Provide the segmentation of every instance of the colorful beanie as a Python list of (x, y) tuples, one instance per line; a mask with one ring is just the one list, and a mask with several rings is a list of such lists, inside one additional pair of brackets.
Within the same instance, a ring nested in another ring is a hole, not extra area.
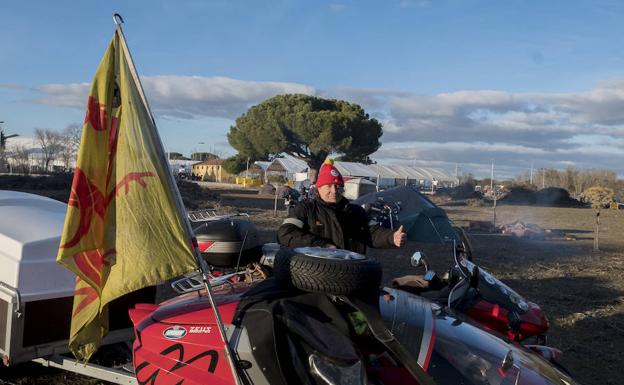
[(323, 164), (320, 169), (318, 175), (316, 183), (316, 187), (319, 188), (324, 185), (332, 184), (336, 184), (341, 186), (345, 184), (342, 176), (335, 166), (333, 164), (333, 160), (327, 159)]

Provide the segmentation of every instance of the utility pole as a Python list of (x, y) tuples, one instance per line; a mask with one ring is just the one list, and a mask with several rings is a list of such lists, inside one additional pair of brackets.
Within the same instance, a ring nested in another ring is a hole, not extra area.
[(243, 187), (246, 188), (246, 184), (248, 177), (249, 163), (250, 159), (248, 156), (246, 164), (246, 171), (244, 180)]
[(542, 189), (546, 188), (545, 187), (545, 170), (547, 169), (543, 168), (541, 169), (542, 171)]
[(531, 161), (530, 172), (530, 184), (532, 187), (533, 183), (533, 161)]
[(490, 190), (493, 195), (495, 193), (494, 190), (493, 177), (494, 179), (494, 161), (492, 158), (491, 173), (491, 179)]
[(457, 185), (459, 185), (459, 180), (458, 171), (459, 167), (457, 162), (456, 164), (455, 171), (455, 176)]

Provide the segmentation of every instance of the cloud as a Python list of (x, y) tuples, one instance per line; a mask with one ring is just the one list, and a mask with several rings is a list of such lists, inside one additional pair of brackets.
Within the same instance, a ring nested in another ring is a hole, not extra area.
[(72, 84), (49, 84), (41, 86), (36, 89), (45, 96), (35, 100), (35, 102), (43, 104), (64, 107), (71, 107), (84, 109), (89, 91), (89, 83), (76, 83)]
[[(574, 165), (580, 168), (609, 168), (624, 176), (624, 80), (607, 80), (586, 91), (566, 93), (515, 93), (497, 90), (466, 90), (428, 95), (381, 89), (333, 88), (318, 90), (311, 86), (298, 83), (250, 81), (219, 77), (177, 76), (156, 76), (142, 78), (148, 98), (156, 116), (189, 119), (212, 117), (233, 119), (251, 106), (277, 94), (300, 93), (347, 100), (362, 105), (369, 114), (383, 122), (382, 148), (372, 157), (384, 163), (396, 162), (401, 163), (432, 162), (454, 170), (455, 162), (472, 165), (476, 169), (487, 169), (492, 160), (508, 170), (525, 170), (532, 161), (538, 167), (563, 167)], [(37, 102), (61, 106), (83, 108), (89, 88), (88, 84), (50, 84), (39, 87), (42, 96)]]
[(146, 77), (145, 84), (146, 92), (156, 112), (166, 116), (172, 116), (187, 118), (207, 116), (227, 118), (234, 118), (246, 111), (249, 107), (275, 95), (293, 93), (314, 94), (314, 88), (304, 85), (295, 83), (246, 81), (222, 77), (191, 77), (169, 76)]
[(389, 162), (409, 163), (417, 161), (446, 162), (448, 167), (454, 167), (454, 162), (487, 165), (493, 160), (497, 163), (507, 165), (509, 169), (526, 169), (531, 161), (539, 167), (564, 167), (571, 165), (581, 168), (609, 168), (624, 176), (624, 81), (614, 80), (598, 84), (592, 90), (572, 93), (515, 93), (488, 90), (460, 91), (427, 96), (421, 95), (394, 95), (387, 93), (356, 94), (359, 99), (365, 101), (364, 107), (368, 109), (367, 100), (373, 101), (370, 105), (377, 109), (380, 99), (385, 101), (383, 146), (373, 157)]
[[(147, 96), (154, 113), (163, 117), (174, 117), (188, 119), (206, 117), (235, 118), (251, 106), (278, 94), (292, 93), (315, 94), (315, 88), (303, 84), (282, 82), (245, 81), (224, 77), (173, 76), (156, 76), (141, 78)], [(80, 84), (53, 84), (43, 85), (37, 89), (44, 95), (35, 102), (56, 106), (83, 108), (89, 91), (89, 83)]]

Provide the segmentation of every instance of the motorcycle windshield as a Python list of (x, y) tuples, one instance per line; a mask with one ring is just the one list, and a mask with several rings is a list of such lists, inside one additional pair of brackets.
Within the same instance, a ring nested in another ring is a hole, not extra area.
[(380, 297), (380, 310), (384, 321), (395, 337), (417, 358), (419, 363), (438, 384), (471, 385), (577, 385), (579, 384), (556, 369), (547, 360), (519, 346), (515, 346), (492, 334), (459, 319), (439, 306), (420, 297), (396, 289), (383, 289), (391, 295)]

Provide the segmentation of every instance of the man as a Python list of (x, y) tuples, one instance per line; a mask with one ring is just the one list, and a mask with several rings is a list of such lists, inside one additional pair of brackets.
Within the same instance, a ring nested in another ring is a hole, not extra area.
[(401, 226), (395, 231), (382, 227), (377, 224), (369, 225), (369, 221), (366, 213), (362, 207), (349, 203), (347, 199), (343, 197), (344, 180), (331, 161), (326, 161), (320, 169), (316, 184), (316, 195), (314, 199), (310, 199), (295, 206), (278, 230), (278, 242), (284, 246), (291, 247), (313, 246), (345, 249), (364, 254), (367, 246), (379, 248), (402, 247), (405, 243), (406, 235)]

